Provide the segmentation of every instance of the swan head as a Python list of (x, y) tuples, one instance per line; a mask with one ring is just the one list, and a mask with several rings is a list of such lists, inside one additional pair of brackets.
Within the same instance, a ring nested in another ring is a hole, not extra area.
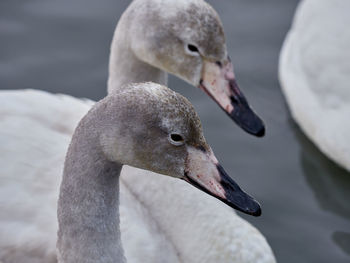
[(263, 136), (265, 132), (264, 123), (252, 110), (237, 84), (232, 65), (227, 52), (225, 37), (223, 26), (217, 13), (209, 4), (201, 0), (183, 0), (179, 1), (169, 0), (154, 0), (150, 1), (142, 0), (135, 0), (131, 5), (125, 15), (128, 19), (128, 36), (130, 47), (135, 55), (142, 61), (162, 70), (173, 74), (206, 92), (234, 121), (246, 131), (257, 136)]
[(100, 139), (101, 145), (105, 156), (111, 161), (144, 169), (184, 180), (219, 199), (234, 208), (257, 217), (261, 212), (259, 204), (239, 187), (226, 173), (218, 162), (203, 135), (200, 120), (193, 107), (186, 98), (161, 85), (153, 83), (145, 83), (141, 84), (134, 84), (122, 92), (109, 95), (105, 100), (103, 111), (113, 118), (108, 120), (108, 125), (104, 124), (98, 126), (102, 127)]

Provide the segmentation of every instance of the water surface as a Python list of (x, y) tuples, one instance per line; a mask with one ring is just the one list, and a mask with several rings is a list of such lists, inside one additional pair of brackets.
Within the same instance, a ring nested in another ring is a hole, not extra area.
[[(278, 54), (298, 1), (294, 0), (235, 0), (217, 1), (211, 0), (210, 2), (221, 16), (227, 36), (228, 48), (234, 63), (239, 83), (257, 112), (263, 117), (267, 125), (267, 136), (262, 139), (255, 138), (243, 132), (210, 100), (200, 91), (175, 78), (170, 78), (169, 86), (189, 98), (195, 106), (201, 117), (206, 136), (224, 167), (248, 192), (253, 194), (263, 204), (263, 217), (257, 218), (242, 215), (258, 228), (266, 236), (274, 251), (279, 262), (285, 263), (306, 262), (350, 262), (350, 174), (335, 165), (319, 152), (292, 121), (279, 87), (277, 76)], [(57, 93), (64, 93), (79, 97), (86, 97), (97, 100), (105, 96), (109, 47), (116, 22), (129, 1), (111, 0), (0, 0), (0, 89), (21, 89), (26, 88), (41, 89)]]

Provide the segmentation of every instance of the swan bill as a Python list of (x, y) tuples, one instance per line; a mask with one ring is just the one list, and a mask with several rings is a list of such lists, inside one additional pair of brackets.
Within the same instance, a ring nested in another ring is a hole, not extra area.
[(244, 213), (254, 216), (261, 216), (261, 208), (259, 203), (252, 197), (243, 191), (239, 186), (225, 171), (221, 165), (220, 165), (212, 152), (206, 152), (189, 146), (184, 177), (182, 179), (199, 189), (220, 200), (231, 207)]
[(215, 101), (227, 114), (231, 119), (245, 131), (258, 137), (263, 137), (265, 134), (265, 126), (263, 121), (257, 115), (250, 106), (242, 91), (240, 90), (234, 75), (233, 66), (228, 58), (224, 63), (218, 62), (213, 62), (205, 61), (202, 72), (202, 76), (200, 81), (199, 88), (201, 89)]

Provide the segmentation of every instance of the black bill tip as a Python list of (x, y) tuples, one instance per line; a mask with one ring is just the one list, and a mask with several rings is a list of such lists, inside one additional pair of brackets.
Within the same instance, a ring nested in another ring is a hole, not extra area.
[(244, 97), (236, 98), (231, 97), (231, 103), (233, 107), (233, 110), (229, 113), (228, 113), (230, 117), (234, 120), (236, 124), (240, 126), (242, 129), (250, 134), (254, 135), (258, 137), (263, 137), (265, 134), (265, 126), (263, 122), (255, 113), (250, 107)]
[(230, 81), (230, 86), (233, 94), (230, 98), (233, 109), (230, 113), (229, 111), (228, 114), (235, 122), (238, 125), (244, 130), (249, 133), (258, 137), (263, 137), (265, 134), (265, 127), (264, 123), (251, 108), (242, 92), (240, 90), (235, 80), (234, 79)]
[(235, 209), (247, 214), (258, 217), (262, 213), (260, 205), (255, 199), (243, 191), (233, 179), (228, 175), (220, 164), (217, 164), (217, 168), (220, 174), (221, 180), (221, 185), (225, 191), (225, 197), (226, 197), (223, 201), (230, 206)]

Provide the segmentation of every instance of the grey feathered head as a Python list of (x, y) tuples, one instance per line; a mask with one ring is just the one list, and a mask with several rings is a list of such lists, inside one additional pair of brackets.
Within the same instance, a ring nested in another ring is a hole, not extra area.
[(153, 83), (142, 83), (140, 84), (132, 84), (121, 92), (111, 94), (95, 106), (89, 114), (93, 116), (95, 111), (95, 117), (99, 123), (95, 125), (99, 131), (99, 140), (104, 154), (109, 160), (120, 163), (182, 179), (221, 200), (229, 205), (246, 213), (254, 215), (260, 215), (260, 206), (255, 200), (244, 192), (240, 188), (226, 173), (215, 157), (213, 152), (205, 140), (199, 118), (193, 107), (186, 98), (161, 85)]

